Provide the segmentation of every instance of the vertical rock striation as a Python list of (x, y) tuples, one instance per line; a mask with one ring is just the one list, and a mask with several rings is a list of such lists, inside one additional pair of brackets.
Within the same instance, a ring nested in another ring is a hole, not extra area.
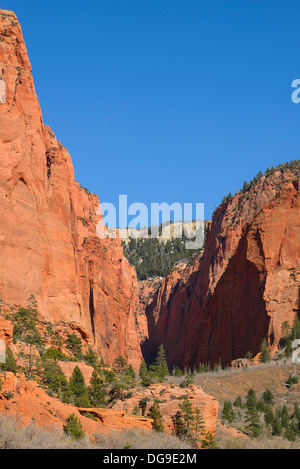
[(43, 124), (41, 111), (34, 87), (32, 72), (20, 26), (14, 13), (0, 9), (0, 66), (1, 92), (6, 94), (0, 104), (0, 298), (7, 303), (26, 305), (28, 296), (35, 295), (41, 315), (50, 322), (64, 321), (81, 324), (106, 361), (110, 362), (121, 354), (137, 367), (141, 358), (140, 339), (144, 332), (138, 330), (135, 308), (138, 300), (136, 292), (136, 273), (124, 258), (120, 240), (100, 240), (96, 235), (98, 197), (84, 189), (74, 179), (74, 172), (71, 157), (49, 128)]
[(159, 289), (151, 296), (147, 288), (147, 298), (142, 292), (141, 301), (148, 317), (149, 339), (144, 344), (144, 352), (148, 359), (153, 358), (156, 349), (162, 342), (165, 347), (169, 366), (193, 367), (201, 363), (221, 363), (227, 366), (234, 358), (244, 357), (247, 352), (258, 353), (263, 338), (267, 337), (270, 346), (275, 350), (280, 339), (282, 321), (289, 321), (291, 325), (299, 310), (300, 258), (299, 168), (294, 172), (288, 169), (283, 169), (268, 176), (262, 176), (257, 184), (245, 193), (241, 192), (215, 210), (212, 222), (209, 227), (207, 242), (203, 255), (185, 269), (179, 276), (175, 269), (163, 280)]

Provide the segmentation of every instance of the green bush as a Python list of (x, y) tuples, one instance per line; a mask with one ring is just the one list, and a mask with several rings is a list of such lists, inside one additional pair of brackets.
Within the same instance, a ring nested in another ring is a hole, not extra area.
[(73, 413), (71, 414), (70, 414), (66, 421), (66, 425), (63, 426), (64, 432), (71, 437), (76, 440), (78, 440), (82, 439), (85, 434), (81, 422), (77, 416)]

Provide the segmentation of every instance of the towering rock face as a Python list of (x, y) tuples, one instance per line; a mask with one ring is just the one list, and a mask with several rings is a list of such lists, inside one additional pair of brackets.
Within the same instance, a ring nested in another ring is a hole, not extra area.
[(53, 322), (59, 321), (80, 323), (105, 360), (110, 362), (121, 354), (137, 367), (141, 357), (139, 342), (144, 330), (139, 331), (135, 314), (135, 307), (138, 300), (136, 294), (136, 274), (124, 258), (120, 240), (99, 239), (96, 234), (96, 226), (100, 218), (96, 213), (99, 202), (97, 196), (86, 191), (75, 181), (71, 157), (49, 128), (43, 124), (42, 115), (34, 87), (31, 68), (19, 23), (12, 12), (0, 10), (0, 201), (0, 298), (7, 303), (26, 305), (29, 295), (35, 295), (41, 315), (47, 320)]
[(183, 368), (187, 366), (196, 366), (200, 363), (217, 363), (228, 364), (235, 358), (244, 357), (247, 352), (258, 353), (263, 338), (267, 336), (270, 346), (276, 349), (281, 335), (281, 326), (284, 321), (292, 323), (299, 310), (300, 268), (300, 240), (299, 167), (295, 172), (288, 169), (276, 172), (269, 176), (263, 176), (255, 186), (245, 193), (240, 193), (216, 209), (210, 226), (204, 255), (180, 273), (174, 269), (162, 282), (161, 286), (153, 295), (149, 294), (149, 284), (140, 295), (147, 315), (149, 328), (149, 340), (144, 343), (144, 354), (152, 359), (157, 347), (162, 343), (165, 347), (169, 366), (178, 365)]

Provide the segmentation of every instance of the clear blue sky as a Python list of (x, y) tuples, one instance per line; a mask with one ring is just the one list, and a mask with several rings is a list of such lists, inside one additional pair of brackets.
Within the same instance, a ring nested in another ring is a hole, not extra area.
[(93, 1), (59, 0), (1, 0), (1, 8), (14, 10), (21, 24), (34, 74), (35, 84), (44, 119), (71, 154), (75, 169), (75, 177), (81, 184), (99, 195), (100, 201), (117, 203), (119, 194), (128, 194), (128, 202), (205, 202), (205, 218), (210, 218), (212, 212), (226, 194), (241, 188), (244, 181), (252, 179), (259, 171), (300, 156), (300, 106), (291, 102), (291, 81), (300, 77), (300, 2), (291, 0), (101, 0)]

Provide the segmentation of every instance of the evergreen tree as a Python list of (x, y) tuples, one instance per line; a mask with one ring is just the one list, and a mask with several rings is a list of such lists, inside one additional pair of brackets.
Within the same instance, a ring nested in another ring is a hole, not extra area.
[(186, 396), (183, 401), (179, 406), (181, 410), (181, 416), (185, 424), (187, 431), (187, 433), (190, 433), (195, 421), (195, 417), (190, 399)]
[(156, 398), (155, 400), (149, 411), (150, 413), (150, 417), (153, 419), (152, 426), (153, 429), (158, 432), (162, 432), (164, 431), (164, 427), (162, 422), (162, 418), (158, 401)]
[(293, 416), (291, 420), (290, 425), (294, 432), (297, 437), (299, 434), (299, 419), (297, 419), (297, 418)]
[(138, 407), (139, 406), (135, 406), (133, 410), (132, 409), (132, 414), (136, 416), (140, 415), (140, 411)]
[(299, 422), (300, 418), (300, 411), (298, 402), (297, 401), (294, 405), (293, 414), (293, 418), (297, 419)]
[(105, 406), (106, 402), (105, 396), (105, 392), (103, 388), (103, 382), (98, 373), (95, 369), (94, 369), (90, 382), (89, 392), (89, 396), (91, 403), (93, 407), (101, 407)]
[(264, 393), (263, 392), (262, 398), (266, 404), (270, 404), (271, 406), (274, 405), (274, 397), (272, 393), (268, 388)]
[(127, 366), (127, 362), (126, 361), (123, 357), (119, 356), (119, 357), (115, 359), (112, 367), (114, 372), (119, 375), (120, 374), (124, 373)]
[(200, 435), (204, 434), (203, 433), (204, 427), (204, 421), (203, 416), (201, 410), (197, 407), (195, 407), (194, 412), (194, 418), (195, 416), (194, 424), (195, 438), (198, 439)]
[(163, 382), (168, 375), (169, 375), (169, 371), (166, 359), (164, 348), (162, 343), (159, 348), (157, 356), (155, 362), (155, 371), (158, 377), (160, 382)]
[(50, 390), (57, 394), (62, 401), (66, 403), (70, 403), (70, 399), (71, 393), (68, 381), (61, 368), (54, 359), (44, 359), (38, 363), (37, 367), (37, 371), (39, 375), (42, 379), (44, 385)]
[(260, 412), (265, 412), (266, 408), (266, 404), (267, 405), (263, 399), (261, 398), (262, 399), (258, 400), (257, 405), (257, 410)]
[(221, 418), (222, 423), (224, 423), (227, 421), (228, 423), (232, 423), (235, 417), (234, 411), (233, 410), (232, 405), (230, 401), (225, 401), (223, 407)]
[(67, 338), (65, 342), (65, 345), (66, 347), (76, 358), (81, 359), (82, 357), (82, 343), (80, 338), (74, 333), (70, 334), (67, 334)]
[(84, 356), (84, 359), (85, 363), (91, 366), (95, 369), (95, 368), (99, 369), (100, 367), (100, 363), (98, 355), (96, 353), (90, 345), (87, 352)]
[(3, 371), (13, 372), (15, 375), (18, 369), (16, 361), (12, 352), (10, 348), (8, 347), (6, 350), (6, 356), (5, 363), (1, 364), (0, 365), (0, 369), (5, 370)]
[(76, 366), (73, 371), (72, 375), (69, 382), (70, 388), (71, 391), (74, 396), (74, 400), (75, 406), (80, 407), (91, 407), (91, 403), (90, 402), (88, 393), (88, 389), (85, 384), (85, 380), (83, 375), (79, 367), (77, 366)]
[(147, 365), (144, 359), (142, 359), (142, 361), (140, 365), (139, 371), (139, 375), (141, 379), (142, 381), (143, 379), (143, 377), (144, 379), (148, 371)]
[(127, 369), (126, 371), (126, 375), (134, 380), (135, 380), (136, 376), (136, 375), (131, 364), (130, 364)]
[(132, 377), (127, 375), (126, 372), (119, 375), (118, 380), (116, 380), (111, 384), (110, 395), (110, 401), (116, 400), (121, 399), (119, 400), (124, 400), (126, 397), (125, 391), (127, 390), (127, 391), (134, 387), (135, 383), (135, 381)]
[(297, 433), (295, 431), (294, 427), (291, 425), (289, 425), (285, 430), (284, 434), (284, 438), (286, 438), (288, 440), (293, 442), (296, 441), (296, 437)]
[(184, 373), (183, 372), (178, 366), (176, 366), (174, 371), (173, 374), (174, 376), (179, 377), (183, 376)]
[(242, 188), (243, 192), (246, 192), (248, 190), (249, 186), (249, 185), (246, 180), (245, 182), (244, 180), (243, 189)]
[(284, 405), (281, 412), (281, 423), (283, 428), (287, 429), (289, 426), (290, 421), (287, 407)]
[(290, 388), (295, 384), (299, 383), (298, 382), (298, 376), (294, 374), (292, 375), (290, 375), (287, 381), (287, 387)]
[(257, 406), (253, 405), (248, 405), (245, 417), (245, 420), (247, 424), (246, 429), (247, 430), (249, 435), (253, 438), (255, 438), (259, 437), (262, 432), (262, 427), (260, 422), (259, 413), (257, 409)]
[(77, 440), (78, 440), (82, 439), (85, 433), (82, 427), (81, 421), (79, 419), (73, 412), (72, 414), (70, 414), (66, 421), (66, 425), (63, 426), (64, 432), (71, 437)]
[(295, 318), (293, 322), (291, 334), (291, 340), (299, 339), (300, 337), (300, 321), (296, 315)]
[(250, 388), (247, 395), (246, 403), (246, 407), (249, 408), (256, 408), (257, 406), (257, 399), (255, 391), (254, 392), (253, 388)]
[(245, 407), (243, 405), (241, 396), (238, 396), (235, 400), (233, 404), (235, 407), (243, 409), (241, 408)]
[(275, 436), (281, 436), (282, 432), (282, 426), (280, 418), (278, 415), (275, 415), (274, 422), (273, 420), (272, 427), (272, 435)]
[(215, 440), (213, 436), (210, 432), (208, 432), (204, 434), (204, 437), (201, 444), (201, 448), (204, 449), (219, 449), (215, 442)]
[(268, 341), (264, 338), (261, 344), (260, 349), (260, 354), (259, 359), (260, 363), (265, 363), (269, 362), (271, 358), (270, 359), (270, 354), (267, 342)]
[(177, 412), (172, 418), (173, 423), (174, 427), (174, 431), (175, 435), (182, 439), (186, 436), (187, 432), (186, 426), (180, 411), (177, 411)]
[(268, 425), (272, 425), (274, 420), (274, 415), (271, 406), (268, 404), (267, 404), (264, 417), (265, 423)]

